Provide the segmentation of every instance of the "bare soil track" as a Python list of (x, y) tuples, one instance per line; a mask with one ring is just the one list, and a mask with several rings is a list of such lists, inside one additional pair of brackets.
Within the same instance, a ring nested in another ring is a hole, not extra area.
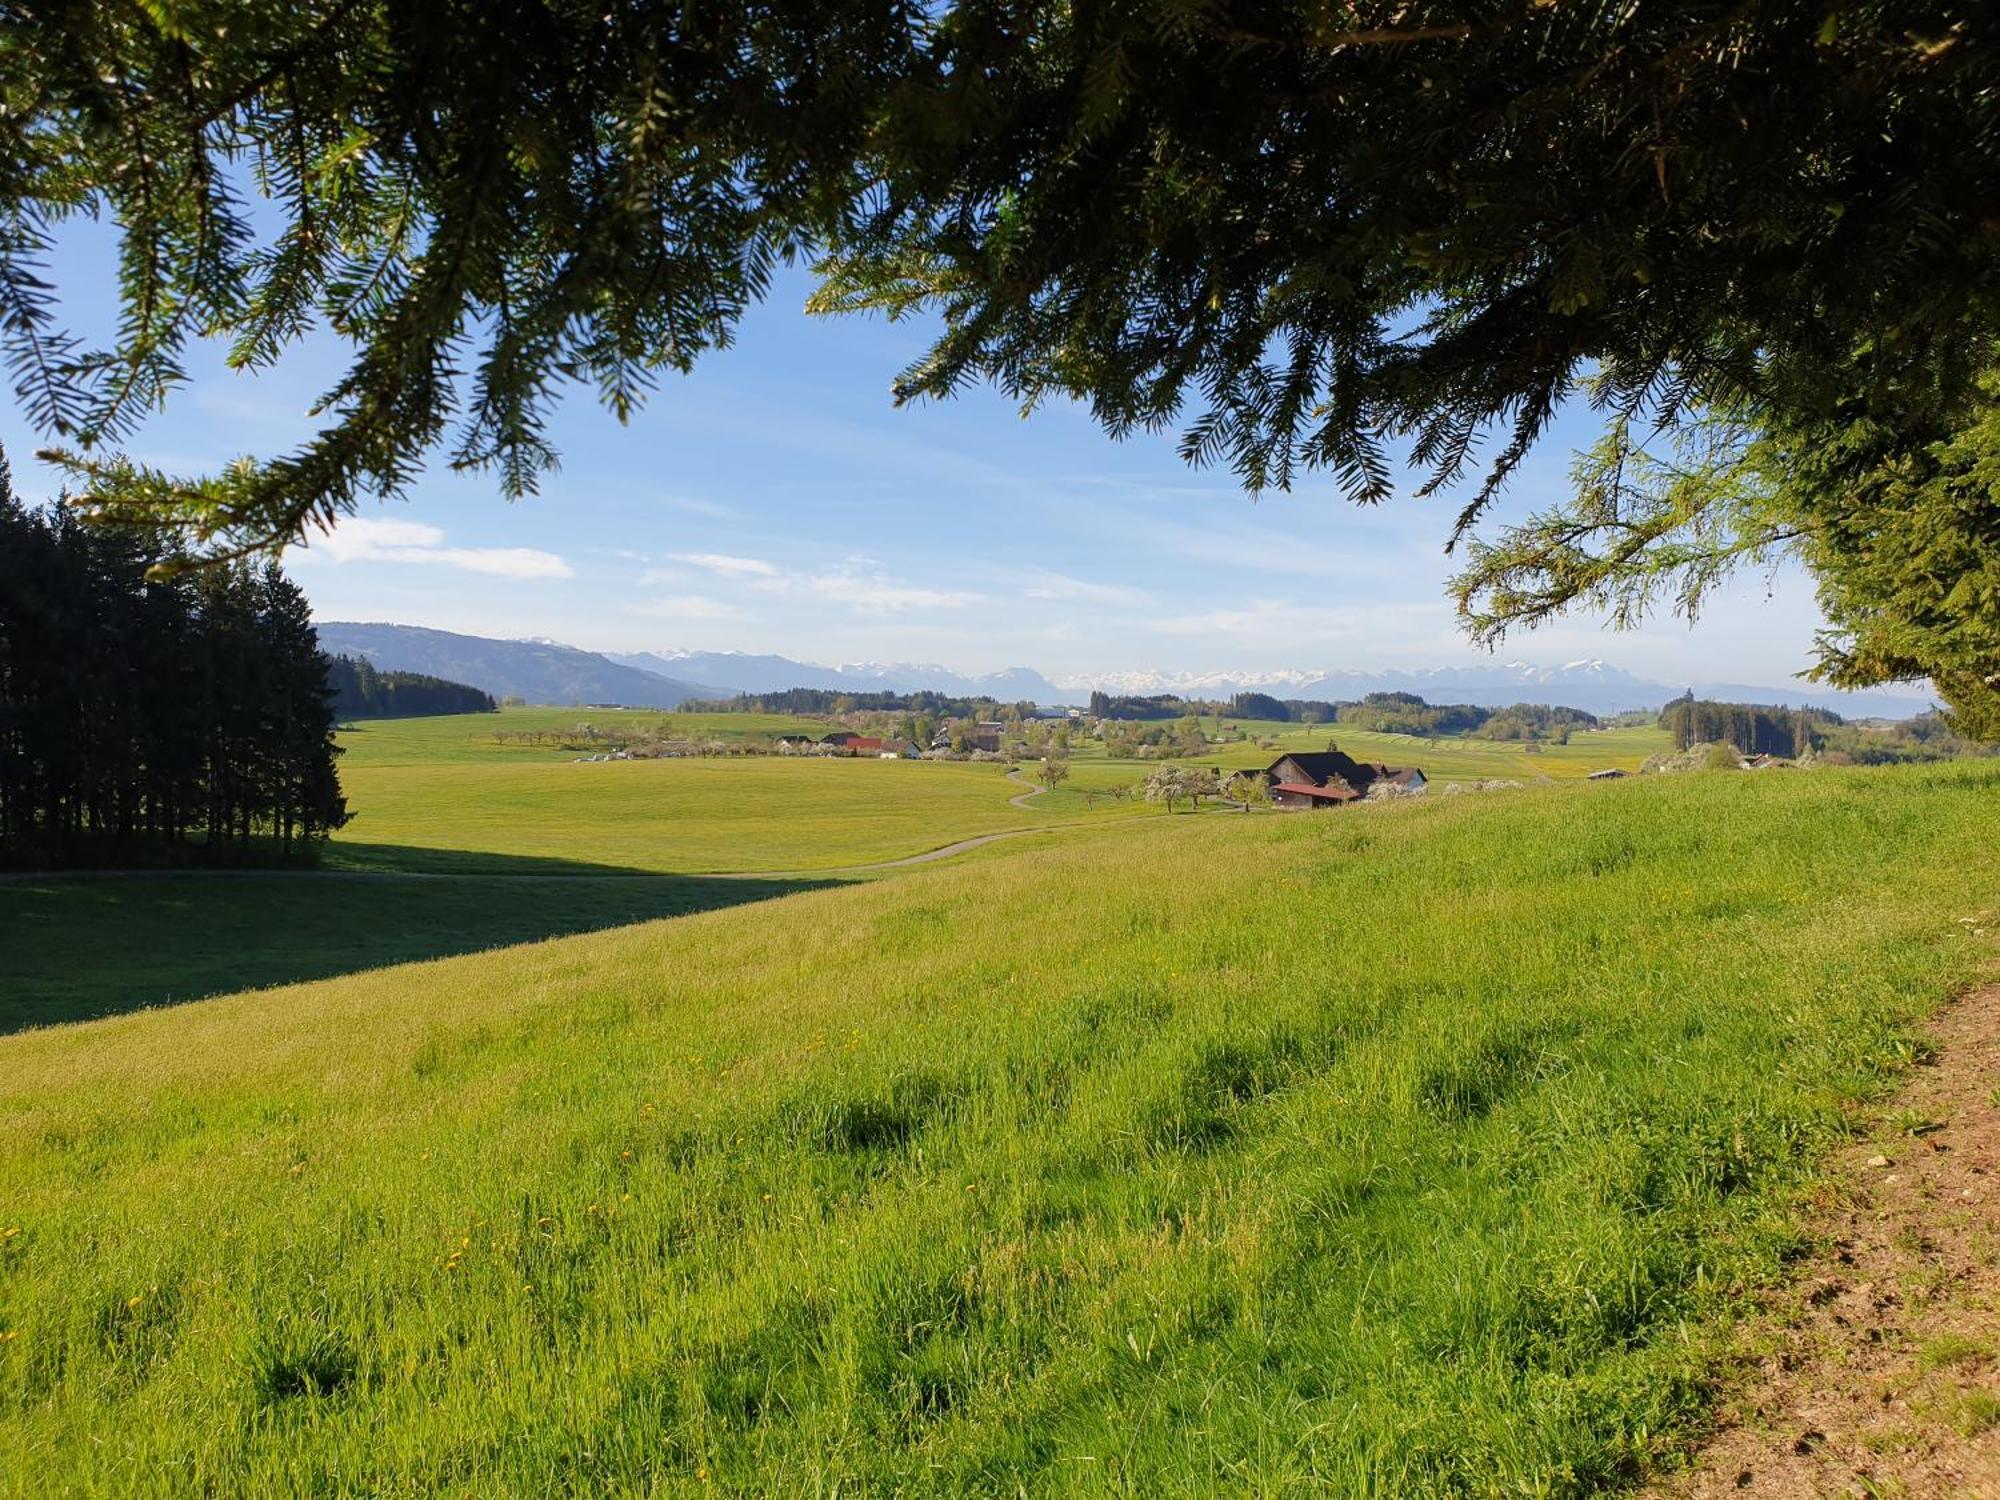
[(1883, 1112), (1879, 1129), (1835, 1158), (1814, 1215), (1822, 1247), (1740, 1336), (1746, 1378), (1722, 1411), (1722, 1426), (1683, 1473), (1656, 1484), (1654, 1495), (1682, 1497), (2000, 1497), (2000, 1086), (2000, 983), (1976, 990), (1939, 1014), (1930, 1030), (1938, 1050)]

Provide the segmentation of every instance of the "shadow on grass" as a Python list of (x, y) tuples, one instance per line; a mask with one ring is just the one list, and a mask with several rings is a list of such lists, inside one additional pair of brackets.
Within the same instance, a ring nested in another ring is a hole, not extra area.
[[(500, 876), (526, 878), (536, 876), (681, 878), (633, 867), (582, 861), (556, 856), (510, 855), (471, 850), (357, 842), (337, 837), (323, 847), (316, 867), (322, 871), (395, 874)], [(697, 881), (704, 877), (683, 877)]]
[[(118, 880), (52, 875), (0, 885), (0, 1033), (178, 1003), (248, 988), (330, 977), (412, 960), (441, 957), (747, 903), (840, 883), (829, 879), (736, 879), (635, 873), (615, 867), (471, 854), (456, 877), (404, 881), (293, 873), (183, 872)], [(395, 850), (376, 846), (377, 870), (396, 869)]]

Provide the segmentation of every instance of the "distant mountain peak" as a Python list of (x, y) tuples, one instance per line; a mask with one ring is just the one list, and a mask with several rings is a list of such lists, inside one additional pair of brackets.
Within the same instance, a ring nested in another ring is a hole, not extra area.
[(1138, 695), (1173, 694), (1221, 700), (1247, 690), (1300, 699), (1353, 699), (1378, 691), (1409, 691), (1434, 702), (1468, 702), (1495, 708), (1526, 700), (1549, 702), (1602, 714), (1657, 707), (1692, 687), (1697, 696), (1731, 701), (1824, 706), (1853, 716), (1903, 716), (1923, 710), (1929, 700), (1920, 694), (1885, 691), (1845, 694), (1797, 682), (1782, 688), (1715, 682), (1671, 685), (1642, 678), (1601, 658), (1583, 657), (1552, 665), (1520, 659), (1430, 668), (1259, 668), (1195, 672), (1155, 669), (1065, 675), (1053, 680), (1026, 665), (969, 674), (933, 663), (863, 661), (831, 666), (767, 653), (673, 649), (635, 653), (592, 653), (545, 637), (500, 641), (412, 626), (328, 622), (319, 627), (327, 650), (366, 657), (379, 667), (417, 671), (536, 702), (616, 702), (670, 708), (685, 700), (813, 688), (849, 693), (926, 691), (1051, 705), (1083, 702), (1092, 690)]

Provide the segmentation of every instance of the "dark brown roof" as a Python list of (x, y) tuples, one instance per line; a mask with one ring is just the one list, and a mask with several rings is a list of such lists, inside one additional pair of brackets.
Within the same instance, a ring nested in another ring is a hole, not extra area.
[(1293, 782), (1278, 782), (1272, 788), (1273, 793), (1285, 793), (1323, 800), (1344, 801), (1358, 799), (1360, 794), (1345, 786), (1318, 786)]
[(1314, 787), (1323, 788), (1330, 782), (1345, 782), (1359, 793), (1379, 778), (1409, 785), (1411, 778), (1421, 774), (1416, 768), (1395, 768), (1379, 762), (1359, 762), (1339, 750), (1313, 752), (1291, 752), (1274, 761), (1264, 774), (1276, 778), (1280, 766), (1290, 760)]

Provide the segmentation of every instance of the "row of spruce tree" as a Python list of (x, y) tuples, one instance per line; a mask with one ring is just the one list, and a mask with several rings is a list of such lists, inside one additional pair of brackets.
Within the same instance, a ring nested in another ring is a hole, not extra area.
[(1691, 693), (1665, 704), (1657, 722), (1673, 735), (1677, 747), (1683, 751), (1701, 743), (1727, 744), (1747, 754), (1763, 754), (1793, 758), (1822, 745), (1825, 730), (1845, 723), (1840, 716), (1828, 710), (1696, 700)]
[(150, 538), (83, 526), (62, 506), (30, 510), (15, 497), (0, 457), (0, 859), (15, 864), (64, 864), (131, 856), (242, 857), (272, 849), (286, 855), (315, 844), (347, 819), (336, 770), (327, 658), (320, 652), (305, 595), (272, 563), (211, 568), (160, 578), (148, 574), (163, 552)]
[(386, 718), (493, 712), (498, 708), (492, 696), (478, 688), (421, 673), (378, 669), (365, 658), (336, 655), (329, 659), (328, 677), (335, 711), (341, 718)]

